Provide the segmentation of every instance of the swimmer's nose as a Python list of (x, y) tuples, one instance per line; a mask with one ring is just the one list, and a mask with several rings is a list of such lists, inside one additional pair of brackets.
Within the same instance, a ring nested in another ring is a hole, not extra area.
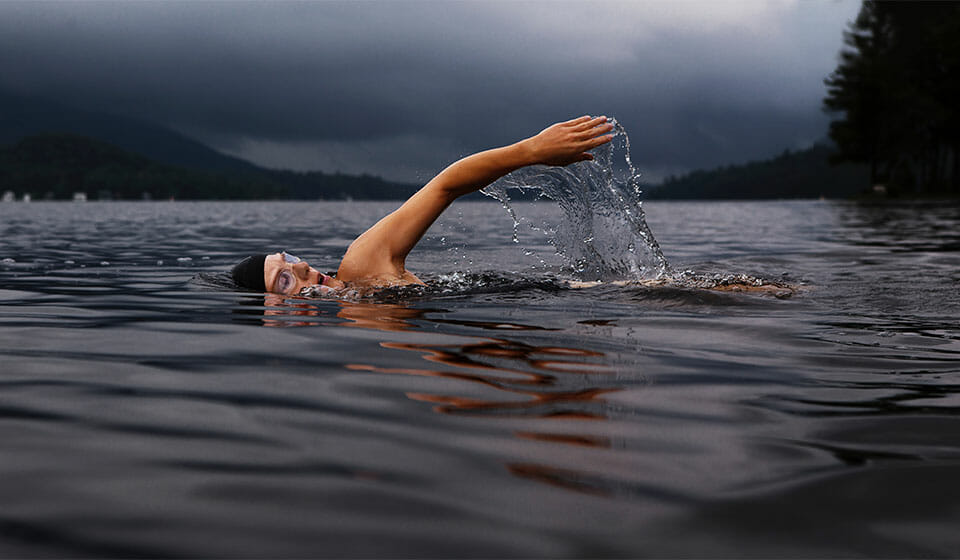
[(293, 265), (292, 267), (294, 271), (298, 278), (305, 280), (309, 280), (309, 273), (310, 269), (309, 265), (305, 262), (301, 261)]

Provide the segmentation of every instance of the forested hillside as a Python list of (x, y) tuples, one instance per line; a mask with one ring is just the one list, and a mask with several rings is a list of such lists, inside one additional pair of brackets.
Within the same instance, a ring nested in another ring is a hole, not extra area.
[(727, 199), (842, 198), (870, 192), (869, 171), (866, 166), (848, 164), (832, 165), (827, 161), (833, 149), (823, 144), (818, 144), (806, 150), (791, 152), (787, 151), (773, 159), (723, 167), (707, 171), (697, 171), (681, 177), (670, 177), (661, 185), (648, 187), (645, 194), (646, 198), (661, 199)]
[(90, 198), (113, 199), (173, 198), (182, 199), (313, 199), (322, 198), (387, 199), (404, 198), (414, 192), (416, 186), (388, 182), (376, 177), (266, 170), (252, 166), (248, 169), (222, 170), (200, 170), (163, 163), (92, 138), (70, 134), (47, 134), (24, 138), (13, 145), (0, 149), (0, 191), (11, 191), (19, 196), (28, 193), (35, 199), (67, 199), (77, 192), (85, 192)]

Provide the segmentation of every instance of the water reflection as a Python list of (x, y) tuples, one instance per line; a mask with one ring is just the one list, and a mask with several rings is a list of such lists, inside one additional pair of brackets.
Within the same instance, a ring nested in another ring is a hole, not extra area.
[[(604, 395), (622, 390), (615, 382), (615, 370), (604, 362), (606, 353), (586, 348), (528, 343), (515, 337), (480, 337), (449, 332), (449, 326), (444, 334), (469, 339), (465, 342), (436, 343), (382, 340), (378, 346), (391, 350), (419, 353), (426, 367), (386, 367), (358, 359), (343, 365), (351, 371), (438, 378), (466, 383), (463, 393), (406, 392), (405, 396), (413, 401), (430, 404), (433, 411), (439, 414), (490, 418), (555, 419), (596, 422), (610, 419)], [(263, 325), (272, 327), (317, 326), (359, 328), (396, 333), (422, 330), (427, 323), (500, 332), (552, 331), (542, 326), (501, 321), (493, 322), (457, 320), (432, 315), (443, 314), (445, 310), (417, 308), (400, 303), (388, 304), (348, 302), (325, 302), (327, 310), (313, 301), (267, 295), (264, 300)], [(601, 485), (583, 481), (596, 478), (575, 470), (537, 463), (508, 461), (505, 465), (513, 475), (562, 488), (595, 494), (606, 494)], [(603, 435), (564, 432), (560, 430), (540, 431), (516, 430), (511, 435), (519, 441), (574, 446), (585, 449), (611, 448), (610, 438)], [(483, 391), (495, 390), (494, 397), (476, 397), (477, 386)], [(334, 313), (327, 309), (336, 305)], [(331, 317), (343, 320), (335, 323)]]
[(533, 480), (563, 489), (602, 496), (610, 495), (610, 491), (604, 485), (594, 483), (587, 474), (576, 471), (537, 464), (521, 463), (511, 463), (506, 466), (512, 474), (519, 477)]
[(862, 203), (837, 203), (833, 206), (840, 220), (843, 238), (856, 245), (890, 248), (893, 252), (950, 252), (960, 250), (960, 233), (955, 226), (960, 220), (960, 205), (955, 201), (902, 201)]
[(263, 325), (273, 327), (329, 326), (333, 324), (339, 326), (364, 328), (392, 332), (412, 330), (418, 328), (407, 320), (421, 318), (428, 310), (410, 308), (404, 305), (390, 304), (372, 304), (345, 302), (338, 302), (340, 307), (334, 316), (340, 319), (346, 319), (345, 323), (331, 323), (318, 320), (330, 315), (330, 312), (305, 299), (271, 294), (265, 294), (263, 302)]

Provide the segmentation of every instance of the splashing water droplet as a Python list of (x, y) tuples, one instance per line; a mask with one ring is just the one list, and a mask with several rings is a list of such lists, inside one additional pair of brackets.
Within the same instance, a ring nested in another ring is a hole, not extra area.
[(555, 201), (563, 211), (564, 219), (559, 223), (545, 223), (533, 230), (553, 233), (548, 241), (576, 275), (585, 280), (639, 280), (664, 277), (669, 274), (669, 266), (656, 240), (646, 223), (641, 203), (640, 174), (633, 165), (629, 151), (629, 137), (622, 126), (614, 119), (614, 140), (593, 151), (595, 160), (576, 163), (566, 167), (536, 166), (524, 168), (507, 175), (484, 189), (483, 193), (501, 202), (514, 222), (512, 241), (519, 244), (518, 231), (520, 223), (525, 220), (510, 203), (509, 189), (536, 190), (538, 198)]

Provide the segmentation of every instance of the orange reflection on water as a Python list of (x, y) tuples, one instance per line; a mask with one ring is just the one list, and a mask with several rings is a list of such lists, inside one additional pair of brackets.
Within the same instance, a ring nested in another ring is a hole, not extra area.
[(608, 368), (600, 364), (575, 360), (602, 357), (602, 353), (583, 349), (549, 346), (539, 346), (498, 338), (491, 338), (465, 344), (441, 345), (417, 343), (385, 342), (380, 343), (383, 348), (420, 352), (423, 359), (429, 362), (470, 370), (466, 372), (442, 369), (412, 368), (387, 368), (358, 363), (346, 364), (348, 369), (386, 373), (446, 378), (475, 383), (507, 393), (514, 398), (492, 399), (479, 399), (467, 396), (407, 393), (407, 397), (419, 401), (437, 404), (435, 411), (448, 414), (496, 411), (499, 416), (515, 415), (519, 411), (540, 409), (535, 416), (556, 418), (560, 416), (584, 419), (603, 419), (603, 414), (581, 410), (564, 410), (561, 405), (571, 403), (600, 402), (599, 395), (617, 390), (616, 388), (580, 388), (573, 390), (557, 390), (558, 380), (556, 372), (586, 374), (608, 373)]
[(322, 315), (320, 310), (306, 302), (296, 302), (288, 300), (286, 296), (275, 294), (267, 294), (264, 296), (263, 325), (273, 327), (292, 327), (313, 326), (321, 324), (313, 321), (291, 321), (289, 317), (316, 317)]
[[(382, 341), (379, 346), (390, 349), (418, 352), (425, 361), (468, 371), (427, 368), (392, 368), (360, 363), (348, 363), (344, 366), (350, 370), (452, 379), (480, 385), (505, 393), (504, 398), (492, 399), (477, 398), (464, 395), (444, 395), (415, 392), (405, 393), (409, 399), (433, 404), (436, 412), (448, 414), (481, 413), (508, 416), (524, 415), (529, 417), (598, 420), (606, 417), (602, 412), (586, 409), (584, 405), (602, 403), (601, 395), (621, 389), (617, 388), (594, 388), (558, 389), (558, 374), (584, 376), (611, 373), (609, 366), (596, 362), (604, 353), (587, 349), (547, 345), (539, 346), (503, 338), (480, 338), (464, 344), (434, 344)], [(401, 332), (421, 329), (414, 320), (499, 331), (546, 331), (544, 327), (506, 322), (465, 321), (427, 318), (427, 313), (440, 311), (409, 307), (402, 304), (339, 302), (336, 317), (348, 322), (335, 324), (312, 321), (291, 321), (289, 317), (316, 317), (327, 314), (309, 301), (272, 294), (265, 295), (264, 324), (270, 326), (342, 326), (392, 332)], [(541, 440), (562, 443), (575, 443), (580, 436), (561, 437), (545, 435)]]
[(591, 484), (589, 476), (574, 470), (558, 468), (539, 464), (521, 463), (511, 463), (506, 466), (510, 472), (519, 477), (531, 479), (563, 489), (602, 496), (610, 495), (610, 491), (595, 484)]
[(561, 443), (586, 447), (603, 448), (611, 447), (609, 438), (598, 436), (551, 433), (527, 432), (518, 431), (513, 433), (517, 438), (557, 443)]
[(397, 332), (413, 330), (419, 328), (408, 320), (422, 318), (430, 310), (418, 309), (396, 304), (378, 304), (342, 302), (337, 317), (348, 320), (343, 326), (370, 329), (391, 332)]
[[(411, 330), (419, 328), (407, 320), (421, 318), (428, 311), (395, 304), (379, 304), (344, 302), (338, 302), (340, 308), (335, 317), (345, 319), (349, 322), (336, 325), (394, 332)], [(264, 326), (279, 327), (329, 326), (331, 324), (314, 321), (302, 321), (290, 320), (291, 317), (319, 317), (329, 314), (316, 306), (315, 300), (275, 294), (264, 294), (263, 322)]]
[[(623, 389), (619, 387), (571, 387), (599, 375), (606, 379), (614, 372), (609, 366), (597, 362), (606, 355), (596, 350), (550, 345), (536, 345), (506, 338), (471, 337), (471, 341), (461, 344), (434, 344), (418, 342), (383, 341), (378, 344), (383, 348), (418, 353), (424, 361), (442, 367), (385, 367), (359, 362), (343, 364), (348, 370), (447, 379), (497, 391), (496, 397), (416, 392), (404, 393), (411, 400), (432, 404), (434, 412), (446, 414), (525, 418), (607, 421), (603, 395)], [(427, 317), (427, 313), (443, 313), (439, 310), (413, 308), (402, 304), (387, 304), (338, 302), (337, 318), (347, 320), (343, 323), (288, 320), (290, 316), (317, 316), (329, 314), (306, 302), (302, 303), (278, 296), (267, 296), (264, 323), (279, 323), (285, 326), (322, 325), (369, 329), (387, 332), (405, 332), (423, 330), (421, 322), (447, 324), (502, 332), (547, 331), (542, 327), (505, 322), (462, 321)], [(512, 474), (565, 489), (603, 495), (608, 492), (588, 481), (592, 477), (576, 471), (526, 462), (506, 464)], [(549, 444), (569, 445), (591, 449), (610, 448), (610, 438), (596, 435), (554, 432), (516, 431), (512, 433), (518, 439)]]
[[(344, 364), (348, 370), (452, 379), (494, 389), (504, 394), (502, 398), (478, 398), (465, 395), (430, 394), (419, 392), (405, 393), (409, 399), (433, 404), (436, 412), (447, 414), (481, 413), (502, 416), (517, 416), (595, 420), (606, 418), (601, 406), (587, 406), (602, 403), (602, 395), (621, 388), (583, 387), (564, 389), (558, 374), (566, 381), (571, 374), (581, 379), (594, 375), (612, 373), (610, 368), (595, 359), (605, 357), (602, 352), (587, 349), (548, 345), (539, 346), (504, 338), (476, 338), (464, 344), (435, 344), (383, 341), (379, 346), (389, 349), (418, 352), (425, 361), (456, 369), (416, 368), (393, 368), (355, 362)], [(422, 329), (414, 320), (499, 331), (546, 331), (544, 327), (506, 322), (464, 321), (426, 317), (428, 313), (441, 311), (411, 307), (401, 304), (338, 302), (337, 318), (346, 319), (347, 323), (328, 323), (313, 321), (291, 321), (290, 317), (317, 317), (328, 314), (309, 301), (269, 293), (264, 300), (264, 324), (270, 326), (341, 326), (392, 332), (402, 332)], [(583, 445), (583, 437), (574, 435), (565, 438), (553, 433), (537, 438), (525, 432), (526, 439)]]

